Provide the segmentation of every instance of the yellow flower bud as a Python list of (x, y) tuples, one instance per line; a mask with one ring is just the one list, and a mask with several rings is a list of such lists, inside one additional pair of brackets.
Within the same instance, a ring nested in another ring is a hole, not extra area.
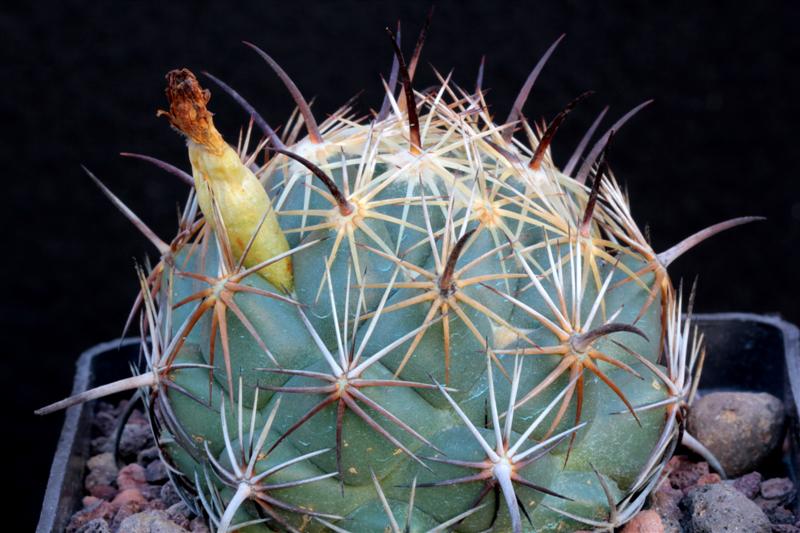
[[(244, 261), (245, 268), (257, 265), (277, 255), (288, 251), (288, 243), (280, 227), (270, 199), (265, 190), (251, 170), (244, 165), (236, 151), (227, 144), (213, 124), (212, 115), (205, 107), (211, 97), (209, 91), (201, 88), (196, 77), (187, 69), (169, 71), (167, 76), (168, 84), (166, 91), (170, 106), (169, 112), (159, 110), (159, 115), (166, 115), (172, 126), (187, 136), (189, 154), (199, 205), (208, 223), (216, 232), (213, 200), (227, 234), (227, 238), (234, 256), (238, 261), (251, 239), (262, 219), (266, 216)], [(289, 291), (293, 289), (292, 258), (288, 257), (259, 270), (259, 274), (278, 288)]]

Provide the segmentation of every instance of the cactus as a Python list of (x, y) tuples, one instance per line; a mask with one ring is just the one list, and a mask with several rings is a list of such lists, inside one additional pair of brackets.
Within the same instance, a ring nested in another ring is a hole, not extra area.
[[(444, 531), (562, 531), (591, 528), (613, 530), (641, 509), (683, 433), (683, 417), (695, 390), (703, 358), (702, 339), (692, 327), (666, 271), (670, 262), (708, 236), (753, 218), (734, 219), (703, 231), (663, 253), (655, 253), (634, 221), (626, 198), (609, 167), (608, 146), (614, 134), (641, 106), (621, 118), (585, 152), (604, 110), (561, 171), (553, 162), (548, 148), (560, 124), (586, 93), (541, 128), (524, 120), (521, 110), (536, 79), (560, 39), (548, 49), (527, 80), (506, 122), (496, 124), (485, 105), (481, 74), (474, 90), (464, 90), (438, 74), (440, 85), (421, 94), (411, 87), (425, 32), (406, 63), (398, 37), (389, 31), (395, 59), (382, 108), (367, 119), (356, 117), (349, 103), (319, 124), (296, 85), (268, 54), (248, 44), (277, 73), (298, 107), (280, 138), (247, 101), (214, 75), (207, 77), (245, 108), (252, 120), (235, 149), (218, 133), (208, 108), (210, 94), (188, 69), (167, 74), (169, 110), (159, 112), (187, 138), (192, 174), (136, 153), (191, 185), (176, 238), (164, 242), (90, 173), (102, 190), (155, 245), (162, 257), (154, 268), (137, 270), (141, 289), (128, 323), (139, 319), (145, 367), (136, 375), (42, 409), (45, 413), (120, 390), (140, 389), (169, 474), (191, 508), (206, 515), (215, 531)], [(701, 445), (687, 436), (683, 440), (706, 454)], [(265, 138), (253, 144), (256, 126)]]

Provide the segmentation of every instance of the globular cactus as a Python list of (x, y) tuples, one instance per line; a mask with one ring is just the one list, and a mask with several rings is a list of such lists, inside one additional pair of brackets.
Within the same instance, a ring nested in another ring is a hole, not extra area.
[[(160, 112), (187, 138), (192, 175), (147, 157), (192, 185), (178, 234), (170, 243), (161, 240), (100, 183), (103, 190), (158, 248), (162, 259), (152, 270), (139, 272), (141, 291), (131, 317), (139, 317), (145, 368), (138, 375), (54, 405), (44, 412), (119, 390), (141, 388), (162, 455), (187, 502), (217, 530), (366, 531), (562, 531), (587, 528), (614, 529), (640, 510), (683, 433), (683, 414), (694, 393), (702, 358), (702, 341), (681, 313), (681, 301), (665, 270), (672, 260), (710, 234), (751, 219), (737, 219), (709, 228), (664, 253), (655, 254), (631, 216), (628, 201), (609, 168), (607, 147), (615, 132), (633, 113), (623, 116), (583, 157), (601, 114), (563, 170), (555, 167), (548, 148), (558, 127), (581, 96), (541, 129), (523, 120), (522, 107), (555, 42), (532, 72), (505, 123), (496, 124), (486, 107), (480, 82), (470, 91), (439, 75), (440, 85), (420, 93), (411, 87), (423, 39), (407, 64), (393, 35), (395, 58), (382, 109), (367, 118), (357, 118), (348, 104), (318, 124), (297, 87), (267, 54), (250, 44), (287, 86), (299, 107), (279, 136), (237, 92), (209, 74), (210, 78), (245, 108), (253, 119), (234, 150), (215, 128), (207, 105), (211, 96), (186, 69), (168, 73), (169, 110)], [(254, 123), (265, 135), (253, 148)]]

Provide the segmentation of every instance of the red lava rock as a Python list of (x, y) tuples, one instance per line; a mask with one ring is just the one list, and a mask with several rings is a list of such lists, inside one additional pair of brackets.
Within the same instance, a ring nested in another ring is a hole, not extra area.
[(676, 520), (680, 520), (682, 513), (679, 507), (679, 502), (684, 496), (683, 491), (672, 486), (669, 480), (664, 480), (655, 490), (650, 496), (650, 500), (652, 509), (658, 512), (662, 519), (667, 520), (671, 519)]
[(652, 510), (640, 511), (630, 522), (628, 522), (622, 530), (622, 533), (664, 533), (664, 527), (658, 513)]
[(705, 474), (700, 477), (696, 482), (696, 486), (701, 486), (711, 484), (720, 483), (721, 479), (719, 475), (715, 473), (708, 473), (710, 474)]
[(781, 499), (785, 501), (790, 501), (794, 499), (794, 485), (792, 481), (787, 478), (773, 478), (762, 482), (760, 488), (761, 496), (767, 499)]
[(98, 503), (101, 499), (94, 496), (84, 496), (82, 499), (82, 504), (84, 508), (87, 508)]
[(117, 485), (120, 490), (124, 490), (134, 488), (138, 489), (146, 485), (147, 485), (145, 473), (145, 469), (141, 465), (135, 464), (130, 464), (121, 469), (117, 477)]
[(754, 499), (759, 493), (762, 479), (762, 475), (758, 472), (752, 472), (734, 480), (733, 485), (734, 488), (742, 493), (750, 499)]
[(143, 503), (136, 501), (129, 501), (120, 507), (111, 523), (111, 527), (112, 531), (117, 531), (120, 529), (120, 525), (129, 517), (137, 514), (141, 512), (143, 507)]
[(122, 491), (116, 496), (112, 502), (113, 505), (120, 507), (130, 502), (136, 502), (140, 504), (145, 504), (146, 500), (139, 490), (135, 488), (131, 488)]
[(112, 486), (108, 485), (94, 485), (89, 491), (92, 496), (102, 499), (110, 501), (119, 493), (118, 489)]
[(706, 462), (693, 463), (687, 456), (674, 456), (669, 462), (666, 469), (669, 473), (669, 481), (673, 487), (686, 493), (691, 488), (695, 486), (698, 479), (705, 475), (709, 475), (709, 468)]
[(69, 523), (65, 529), (65, 533), (74, 533), (86, 524), (98, 518), (109, 520), (114, 516), (115, 510), (111, 503), (103, 500), (98, 500), (98, 502), (92, 506), (84, 509), (74, 514)]

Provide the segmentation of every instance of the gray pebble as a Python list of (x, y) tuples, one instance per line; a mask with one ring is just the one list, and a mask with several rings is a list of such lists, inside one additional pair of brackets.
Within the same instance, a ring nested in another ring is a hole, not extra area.
[(90, 458), (87, 463), (87, 467), (89, 471), (84, 481), (85, 488), (91, 493), (93, 487), (100, 485), (110, 485), (114, 483), (118, 474), (118, 470), (115, 459), (112, 453), (108, 452), (96, 455)]
[(773, 533), (800, 533), (800, 527), (795, 525), (783, 524), (773, 524)]
[(692, 489), (682, 502), (682, 506), (687, 510), (688, 530), (694, 533), (716, 533), (720, 532), (737, 533), (771, 533), (772, 527), (769, 520), (759, 506), (735, 489), (724, 484), (711, 484)]
[(131, 515), (121, 522), (117, 533), (186, 533), (187, 530), (171, 522), (164, 511), (154, 510), (150, 510)]
[(142, 450), (137, 454), (137, 463), (144, 465), (151, 463), (152, 461), (159, 460), (160, 458), (159, 452), (157, 447), (153, 446)]
[(691, 410), (688, 422), (688, 430), (715, 455), (729, 476), (737, 476), (756, 469), (760, 462), (782, 441), (785, 412), (782, 402), (774, 396), (764, 393), (734, 392), (719, 392), (709, 394), (696, 401)]
[(165, 505), (171, 506), (177, 503), (183, 502), (172, 483), (166, 483), (161, 487), (160, 494), (160, 499), (164, 501)]
[(192, 533), (209, 533), (209, 530), (202, 518), (198, 517), (193, 519), (190, 525), (190, 529)]
[(159, 460), (148, 463), (145, 472), (146, 480), (150, 483), (163, 483), (168, 479), (167, 470), (164, 464)]
[(787, 502), (793, 500), (795, 495), (793, 482), (787, 478), (772, 478), (761, 483), (760, 490), (762, 497), (768, 499), (779, 499)]
[(111, 533), (111, 529), (105, 519), (97, 518), (85, 524), (81, 528), (77, 529), (75, 533)]
[(127, 423), (124, 428), (120, 439), (119, 450), (121, 455), (125, 457), (130, 457), (137, 456), (140, 451), (153, 445), (152, 434), (148, 425), (136, 423)]
[(166, 515), (178, 525), (186, 529), (190, 529), (190, 519), (191, 513), (184, 503), (180, 502), (173, 505), (166, 509)]

